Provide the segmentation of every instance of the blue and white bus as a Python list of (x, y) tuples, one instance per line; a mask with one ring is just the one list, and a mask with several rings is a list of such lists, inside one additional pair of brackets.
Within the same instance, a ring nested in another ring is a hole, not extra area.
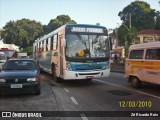
[(105, 27), (101, 26), (92, 25), (78, 24), (67, 24), (59, 28), (39, 39), (34, 41), (36, 42), (33, 45), (33, 56), (39, 65), (40, 69), (49, 73), (53, 75), (53, 79), (55, 79), (57, 83), (60, 80), (67, 80), (86, 79), (91, 80), (92, 78), (103, 77), (108, 77), (110, 74), (110, 67), (109, 63), (110, 51), (110, 41), (108, 37), (107, 29)]

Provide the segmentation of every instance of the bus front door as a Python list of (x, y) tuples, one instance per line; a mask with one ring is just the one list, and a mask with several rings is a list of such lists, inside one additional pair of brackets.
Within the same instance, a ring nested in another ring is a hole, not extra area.
[(63, 35), (61, 35), (63, 34), (59, 35), (59, 48), (60, 46), (59, 51), (60, 51), (59, 54), (60, 52), (59, 59), (61, 61), (59, 61), (60, 75), (61, 79), (63, 76), (63, 48), (62, 44), (63, 40), (62, 42), (63, 38)]

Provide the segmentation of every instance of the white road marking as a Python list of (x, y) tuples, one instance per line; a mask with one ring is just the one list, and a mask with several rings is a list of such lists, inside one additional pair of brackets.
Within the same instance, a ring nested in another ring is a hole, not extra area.
[(67, 92), (69, 92), (69, 90), (65, 88), (63, 89)]
[(84, 115), (86, 114), (80, 114), (80, 115), (82, 119), (83, 120), (88, 120), (88, 118)]
[(150, 94), (136, 90), (135, 90), (125, 87), (118, 85), (107, 82), (106, 82), (96, 79), (93, 80), (100, 82), (114, 86), (118, 87), (132, 91), (136, 92), (149, 96), (160, 99), (160, 97), (155, 95)]
[(73, 103), (77, 105), (78, 103), (74, 97), (70, 97), (73, 102)]

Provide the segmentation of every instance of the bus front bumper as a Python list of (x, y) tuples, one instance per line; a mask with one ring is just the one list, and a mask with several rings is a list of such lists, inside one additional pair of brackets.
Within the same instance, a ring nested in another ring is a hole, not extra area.
[(64, 74), (63, 79), (67, 80), (68, 78), (68, 80), (81, 79), (89, 79), (103, 77), (109, 77), (110, 75), (110, 69), (107, 69), (103, 70), (98, 70), (92, 71), (94, 70), (90, 71), (81, 72), (79, 71), (74, 71), (64, 70)]

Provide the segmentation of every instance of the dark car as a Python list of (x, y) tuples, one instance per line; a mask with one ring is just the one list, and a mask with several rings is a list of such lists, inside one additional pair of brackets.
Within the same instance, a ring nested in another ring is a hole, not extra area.
[(6, 62), (0, 72), (0, 94), (5, 94), (10, 93), (8, 94), (31, 93), (29, 92), (36, 94), (36, 95), (40, 95), (40, 81), (39, 77), (40, 73), (39, 68), (34, 60), (28, 59), (13, 59), (6, 61)]

